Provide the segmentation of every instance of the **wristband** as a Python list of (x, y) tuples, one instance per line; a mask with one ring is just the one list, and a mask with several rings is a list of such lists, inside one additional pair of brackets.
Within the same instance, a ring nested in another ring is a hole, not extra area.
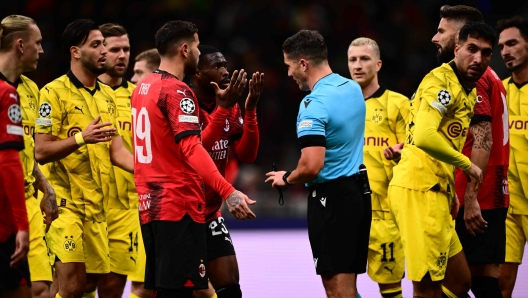
[(291, 171), (287, 171), (283, 176), (282, 178), (284, 182), (286, 185), (287, 186), (293, 186), (293, 184), (290, 184), (287, 180), (287, 179), (290, 175), (293, 172)]
[(79, 146), (80, 147), (86, 144), (83, 138), (82, 133), (83, 132), (79, 132), (74, 135), (75, 137), (76, 142)]

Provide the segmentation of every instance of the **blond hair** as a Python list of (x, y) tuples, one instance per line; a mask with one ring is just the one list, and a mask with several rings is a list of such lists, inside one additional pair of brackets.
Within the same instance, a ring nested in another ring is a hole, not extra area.
[(29, 29), (30, 25), (36, 23), (32, 18), (20, 15), (11, 15), (6, 17), (1, 21), (0, 26), (0, 52), (6, 51), (15, 39), (15, 38), (21, 36), (16, 33), (21, 33)]
[(380, 59), (380, 50), (378, 45), (377, 42), (372, 39), (364, 37), (359, 37), (361, 38), (357, 38), (352, 41), (349, 47), (356, 46), (370, 45), (372, 48), (377, 58)]
[(140, 53), (135, 58), (136, 63), (138, 61), (145, 60), (147, 64), (151, 65), (154, 69), (158, 68), (160, 63), (160, 56), (157, 49), (153, 48)]

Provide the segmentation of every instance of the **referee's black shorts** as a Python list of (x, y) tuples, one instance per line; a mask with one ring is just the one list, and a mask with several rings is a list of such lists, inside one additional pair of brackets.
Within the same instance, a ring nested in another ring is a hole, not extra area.
[(473, 264), (499, 264), (505, 262), (506, 238), (506, 220), (508, 208), (502, 208), (486, 210), (481, 210), (482, 216), (488, 224), (488, 226), (481, 235), (478, 232), (474, 238), (466, 229), (464, 218), (465, 204), (460, 209), (457, 216), (455, 228), (461, 242), (468, 263)]
[(366, 272), (369, 238), (372, 214), (370, 196), (364, 196), (361, 192), (357, 179), (358, 174), (351, 177), (341, 178), (309, 187), (308, 204), (308, 233), (317, 275), (318, 274), (356, 273), (357, 274)]

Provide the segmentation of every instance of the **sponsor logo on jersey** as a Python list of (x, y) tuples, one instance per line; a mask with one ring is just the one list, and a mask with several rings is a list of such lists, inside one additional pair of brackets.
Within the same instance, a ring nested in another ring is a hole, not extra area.
[(75, 127), (77, 126), (70, 128), (67, 133), (68, 137), (71, 137), (80, 132), (82, 132), (82, 129), (79, 127)]
[(389, 145), (389, 138), (380, 137), (376, 137), (370, 136), (372, 137), (364, 137), (364, 146), (379, 146), (388, 147)]
[(7, 125), (7, 133), (10, 134), (22, 136), (24, 135), (24, 132), (22, 127), (17, 125)]
[(313, 121), (311, 120), (304, 120), (300, 122), (299, 121), (298, 128), (298, 129), (309, 128), (311, 128), (313, 125)]
[(226, 235), (225, 240), (230, 242), (232, 244), (230, 245), (234, 245), (232, 243), (232, 240), (228, 237)]
[(519, 130), (523, 131), (527, 129), (528, 127), (528, 120), (520, 119), (511, 119), (514, 118), (518, 118), (514, 116), (510, 116), (510, 119), (509, 128), (513, 134), (514, 132), (515, 134), (515, 130), (519, 131)]
[(467, 128), (463, 128), (461, 123), (455, 121), (448, 125), (447, 130), (448, 135), (452, 138), (457, 138), (461, 136), (464, 137), (466, 136)]
[(147, 194), (139, 194), (138, 203), (139, 212), (140, 211), (145, 211), (150, 209), (151, 198), (151, 194), (149, 193), (145, 193)]
[(147, 84), (143, 83), (140, 86), (140, 88), (138, 92), (139, 95), (147, 95), (151, 84)]
[(47, 126), (51, 126), (52, 124), (52, 120), (48, 118), (37, 118), (36, 121), (36, 125)]
[(476, 100), (477, 103), (481, 103), (483, 100), (482, 101), (482, 96), (481, 95), (477, 95)]
[(445, 115), (447, 112), (447, 108), (440, 103), (441, 102), (436, 101), (432, 101), (431, 104), (431, 106), (437, 110), (443, 115)]
[(199, 117), (195, 116), (179, 115), (179, 122), (195, 123), (199, 123), (198, 118)]
[(14, 100), (18, 102), (18, 98), (17, 94), (11, 93), (10, 92), (9, 97), (14, 99)]
[(18, 104), (12, 104), (8, 109), (8, 116), (12, 123), (20, 123), (22, 120), (22, 115), (20, 107)]
[(394, 266), (391, 268), (387, 267), (389, 266), (384, 266), (384, 270), (385, 269), (391, 273), (392, 276), (393, 274), (393, 269), (396, 267)]
[(52, 112), (52, 108), (50, 104), (45, 102), (46, 103), (42, 103), (39, 108), (39, 115), (42, 117), (46, 117), (50, 116), (51, 112)]
[(211, 152), (209, 152), (210, 155), (213, 160), (221, 160), (226, 158), (227, 156), (227, 151), (229, 144), (229, 139), (225, 140), (221, 139), (221, 140), (216, 141), (211, 150)]
[(180, 102), (180, 107), (183, 112), (187, 114), (190, 114), (194, 112), (195, 110), (195, 105), (193, 100), (189, 98), (183, 98)]

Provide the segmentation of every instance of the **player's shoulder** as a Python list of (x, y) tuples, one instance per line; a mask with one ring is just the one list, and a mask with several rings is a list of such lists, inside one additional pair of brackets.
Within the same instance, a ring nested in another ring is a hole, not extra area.
[(127, 88), (131, 94), (134, 91), (137, 86), (133, 83), (129, 81), (125, 81), (127, 82)]
[(387, 95), (389, 99), (389, 100), (398, 101), (408, 101), (409, 99), (408, 97), (402, 94), (392, 90), (387, 89)]
[(0, 91), (2, 91), (2, 93), (7, 92), (16, 92), (16, 88), (11, 84), (8, 82), (1, 79), (0, 80)]
[(63, 75), (59, 77), (48, 83), (40, 90), (41, 92), (45, 91), (48, 93), (52, 90), (54, 90), (69, 89), (71, 85), (71, 80), (66, 76), (68, 75)]
[(24, 75), (21, 75), (20, 78), (20, 84), (22, 84), (26, 85), (31, 88), (34, 89), (38, 90), (38, 87), (36, 83), (35, 82)]

